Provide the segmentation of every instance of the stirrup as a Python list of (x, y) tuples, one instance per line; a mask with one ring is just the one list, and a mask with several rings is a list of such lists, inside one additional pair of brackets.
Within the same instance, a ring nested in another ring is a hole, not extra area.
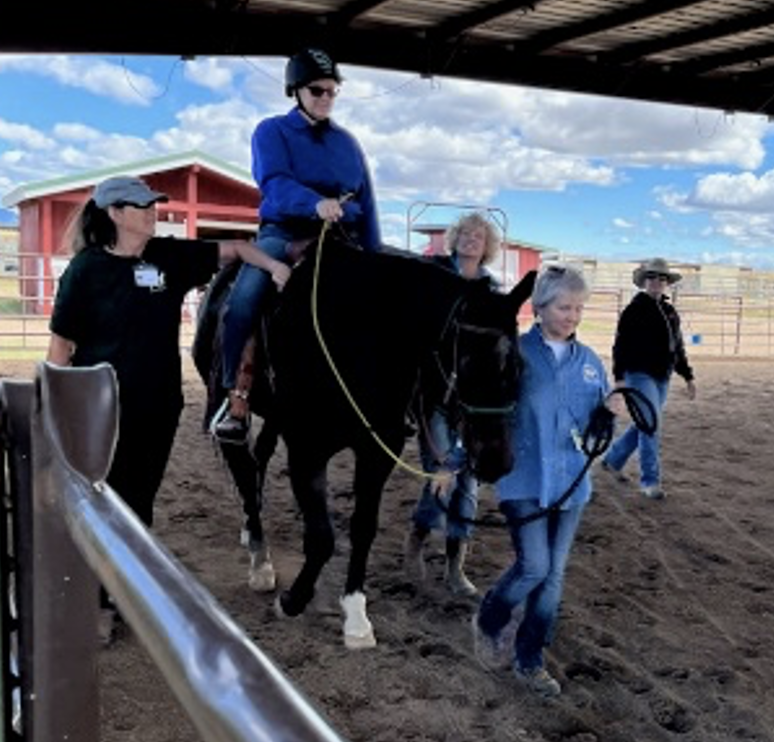
[(233, 417), (230, 413), (230, 399), (227, 397), (213, 416), (209, 428), (210, 434), (217, 440), (222, 443), (242, 445), (246, 443), (249, 435), (251, 421), (249, 415), (245, 418), (239, 418)]

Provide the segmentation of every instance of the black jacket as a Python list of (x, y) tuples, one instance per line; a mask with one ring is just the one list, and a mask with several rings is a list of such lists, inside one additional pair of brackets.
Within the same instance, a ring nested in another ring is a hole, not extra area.
[(613, 375), (616, 381), (622, 380), (626, 372), (641, 372), (661, 380), (667, 379), (674, 370), (687, 381), (693, 380), (693, 371), (688, 361), (683, 340), (678, 312), (664, 296), (657, 300), (642, 290), (635, 295), (620, 315), (613, 350)]

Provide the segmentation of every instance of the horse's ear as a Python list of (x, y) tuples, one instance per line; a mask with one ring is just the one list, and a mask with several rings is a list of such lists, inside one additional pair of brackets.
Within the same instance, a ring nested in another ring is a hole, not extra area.
[(537, 271), (531, 270), (525, 274), (516, 286), (510, 291), (509, 295), (516, 310), (520, 308), (531, 296), (537, 276)]

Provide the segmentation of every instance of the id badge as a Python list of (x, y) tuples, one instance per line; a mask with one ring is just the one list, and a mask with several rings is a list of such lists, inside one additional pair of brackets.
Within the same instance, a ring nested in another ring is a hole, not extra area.
[(145, 263), (141, 263), (134, 267), (134, 275), (135, 285), (142, 288), (148, 288), (153, 291), (162, 291), (165, 287), (165, 280), (164, 275), (156, 266)]

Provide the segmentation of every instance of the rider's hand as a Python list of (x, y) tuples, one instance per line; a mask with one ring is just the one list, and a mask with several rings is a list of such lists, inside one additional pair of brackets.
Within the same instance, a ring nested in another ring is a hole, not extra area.
[(316, 211), (320, 219), (330, 222), (335, 222), (342, 218), (344, 213), (342, 206), (338, 199), (324, 199), (316, 204)]
[(456, 476), (453, 471), (446, 469), (441, 469), (432, 476), (431, 483), (431, 491), (434, 496), (444, 497), (450, 492), (454, 484)]
[(275, 261), (270, 270), (272, 279), (279, 291), (283, 288), (291, 274), (291, 267), (280, 261)]

